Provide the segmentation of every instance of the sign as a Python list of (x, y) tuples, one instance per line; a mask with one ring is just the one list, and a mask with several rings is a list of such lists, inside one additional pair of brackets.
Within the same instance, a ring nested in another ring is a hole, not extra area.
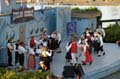
[(33, 19), (34, 19), (34, 8), (33, 7), (31, 8), (24, 8), (16, 9), (12, 9), (11, 20), (12, 23), (16, 23), (29, 21)]
[(72, 35), (70, 34), (76, 33), (76, 29), (77, 23), (75, 22), (68, 22), (67, 25), (67, 35)]

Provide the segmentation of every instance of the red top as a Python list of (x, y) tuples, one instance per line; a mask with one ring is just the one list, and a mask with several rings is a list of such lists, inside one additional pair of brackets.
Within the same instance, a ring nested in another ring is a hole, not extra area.
[(31, 37), (30, 41), (30, 45), (31, 47), (36, 46), (36, 44), (33, 37), (32, 39)]
[(72, 42), (71, 49), (72, 54), (73, 53), (77, 53), (77, 42)]

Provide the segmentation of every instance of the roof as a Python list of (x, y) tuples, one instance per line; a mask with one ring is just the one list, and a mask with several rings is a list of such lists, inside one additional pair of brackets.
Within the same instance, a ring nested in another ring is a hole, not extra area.
[(72, 18), (95, 18), (102, 15), (101, 14), (100, 12), (72, 12), (71, 16), (72, 14)]

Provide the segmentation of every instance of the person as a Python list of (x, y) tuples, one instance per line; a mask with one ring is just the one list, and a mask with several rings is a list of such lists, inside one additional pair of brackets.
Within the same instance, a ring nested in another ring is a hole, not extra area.
[(82, 79), (83, 75), (84, 75), (84, 71), (81, 65), (81, 64), (76, 63), (73, 67), (74, 69), (74, 71), (76, 75), (76, 79)]
[(48, 39), (47, 29), (43, 29), (45, 30), (42, 32), (42, 37), (45, 41), (46, 40)]
[(24, 53), (28, 52), (27, 51), (25, 48), (25, 46), (24, 42), (20, 42), (19, 46), (18, 47), (19, 59), (20, 66), (22, 66), (21, 72), (22, 71), (24, 71)]
[(16, 44), (15, 45), (15, 65), (18, 63), (19, 59), (18, 47), (20, 42), (20, 40), (17, 40)]
[(33, 46), (32, 45), (29, 49), (28, 64), (28, 69), (35, 69), (36, 65), (35, 67), (36, 64), (35, 61), (35, 52), (36, 48)]
[(52, 50), (56, 50), (57, 49), (55, 37), (56, 37), (56, 34), (54, 33), (52, 33), (48, 40), (48, 49)]
[(99, 32), (103, 39), (105, 38), (105, 30), (99, 25), (97, 29), (96, 28), (96, 32)]
[(56, 38), (57, 44), (57, 48), (60, 48), (61, 39), (61, 35), (60, 32), (56, 31)]
[(66, 61), (66, 62), (70, 62), (72, 60), (71, 53), (71, 48), (70, 50), (71, 44), (70, 46), (71, 42), (70, 42), (66, 44), (66, 48), (65, 46), (67, 52), (65, 57)]
[(118, 44), (119, 47), (120, 45), (120, 40), (118, 40), (117, 39), (116, 44)]
[(86, 31), (84, 33), (84, 37), (86, 38), (88, 45), (88, 49), (90, 53), (91, 55), (92, 53), (92, 40), (91, 39), (93, 34), (91, 30), (92, 29), (86, 28)]
[(40, 44), (40, 42), (36, 40), (35, 40), (34, 36), (31, 36), (29, 43), (28, 41), (28, 46), (31, 47), (32, 46), (36, 47), (38, 45), (36, 44)]
[(98, 53), (98, 57), (99, 56), (103, 55), (101, 54), (105, 55), (105, 52), (103, 48), (103, 39), (100, 33), (101, 32), (96, 32), (96, 35), (98, 39), (98, 44), (99, 46), (98, 51), (99, 49)]
[(81, 39), (81, 44), (79, 46), (81, 49), (82, 54), (81, 52), (82, 62), (83, 63), (81, 64), (86, 65), (88, 62), (91, 66), (92, 62), (92, 56), (91, 56), (89, 51), (88, 50), (87, 45), (85, 43), (85, 39)]
[(42, 56), (41, 55), (41, 60), (45, 62), (43, 63), (48, 67), (46, 68), (50, 69), (50, 63), (52, 60), (52, 56), (51, 58), (52, 54), (52, 51), (51, 50), (49, 51), (48, 52), (46, 46), (43, 46), (42, 44), (41, 48), (41, 52)]
[(8, 57), (8, 66), (13, 66), (12, 63), (12, 55), (14, 48), (12, 43), (12, 39), (9, 39), (7, 45), (7, 49), (8, 53), (7, 51)]
[(70, 50), (71, 48), (71, 52), (72, 62), (73, 66), (76, 62), (77, 64), (77, 51), (78, 47), (77, 44), (76, 37), (72, 37), (71, 41), (72, 41), (70, 45), (71, 45)]

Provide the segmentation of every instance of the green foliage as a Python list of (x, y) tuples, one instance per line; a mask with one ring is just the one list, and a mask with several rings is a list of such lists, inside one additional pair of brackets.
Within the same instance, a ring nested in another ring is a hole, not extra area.
[(9, 70), (5, 68), (0, 68), (0, 79), (46, 79), (48, 75), (50, 78), (52, 75), (53, 74), (49, 71), (43, 72), (41, 70), (33, 71), (27, 71), (23, 73), (18, 73), (16, 69), (15, 71), (15, 69)]
[(115, 40), (120, 40), (120, 25), (116, 24), (112, 24), (114, 25), (109, 25), (108, 28), (105, 28), (106, 35), (105, 40), (105, 42), (109, 42), (114, 43), (117, 41)]
[(72, 12), (100, 12), (101, 14), (101, 12), (98, 8), (94, 7), (90, 7), (85, 9), (81, 9), (78, 7), (76, 7), (72, 9)]

